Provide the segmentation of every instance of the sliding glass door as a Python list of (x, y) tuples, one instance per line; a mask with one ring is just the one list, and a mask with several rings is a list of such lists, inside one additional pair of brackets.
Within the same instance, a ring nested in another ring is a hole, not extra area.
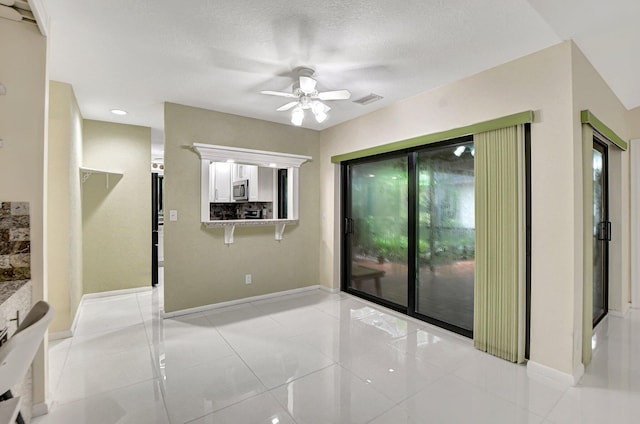
[(343, 165), (343, 290), (468, 336), (473, 333), (475, 232), (474, 195), (474, 150), (472, 136), (400, 153), (356, 160)]
[(415, 311), (420, 314), (449, 325), (471, 332), (473, 328), (474, 296), (475, 219), (474, 206), (474, 149), (472, 141), (467, 143), (426, 150), (417, 153), (417, 205), (418, 259)]
[(593, 257), (593, 325), (595, 327), (606, 315), (608, 311), (608, 267), (609, 245), (611, 238), (611, 223), (608, 217), (607, 146), (594, 138), (593, 145)]
[(346, 207), (347, 216), (345, 225), (348, 235), (346, 264), (348, 275), (347, 288), (366, 297), (373, 297), (400, 307), (407, 307), (408, 261), (407, 249), (408, 243), (408, 164), (406, 155), (352, 164), (349, 168), (349, 201)]

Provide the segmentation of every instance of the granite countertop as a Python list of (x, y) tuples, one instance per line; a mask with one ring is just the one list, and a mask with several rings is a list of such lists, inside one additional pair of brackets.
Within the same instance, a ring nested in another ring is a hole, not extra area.
[(20, 280), (14, 281), (4, 282), (0, 283), (0, 306), (21, 288), (31, 280)]
[(238, 226), (261, 226), (266, 225), (287, 224), (297, 224), (299, 220), (297, 219), (235, 219), (233, 220), (220, 220), (206, 221), (202, 223), (207, 227), (211, 227)]

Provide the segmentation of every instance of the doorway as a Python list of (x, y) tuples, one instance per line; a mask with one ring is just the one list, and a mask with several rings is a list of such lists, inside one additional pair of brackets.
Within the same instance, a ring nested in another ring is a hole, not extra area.
[(163, 265), (163, 209), (163, 186), (164, 180), (163, 175), (153, 172), (151, 175), (152, 191), (152, 241), (152, 287), (157, 286), (159, 281), (159, 267)]
[(608, 174), (608, 152), (607, 145), (594, 136), (593, 145), (593, 219), (593, 314), (592, 319), (594, 327), (608, 314), (609, 270), (609, 244), (611, 240), (611, 223), (609, 219)]
[(408, 150), (354, 160), (343, 164), (343, 266), (342, 289), (348, 292), (471, 338), (473, 330), (475, 247), (474, 148), (472, 135)]

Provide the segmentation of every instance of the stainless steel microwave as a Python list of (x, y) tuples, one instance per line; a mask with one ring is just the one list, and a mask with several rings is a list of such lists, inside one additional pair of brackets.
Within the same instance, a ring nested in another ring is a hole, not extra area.
[(233, 188), (232, 192), (234, 201), (248, 201), (249, 197), (249, 181), (246, 179), (240, 180), (233, 182)]

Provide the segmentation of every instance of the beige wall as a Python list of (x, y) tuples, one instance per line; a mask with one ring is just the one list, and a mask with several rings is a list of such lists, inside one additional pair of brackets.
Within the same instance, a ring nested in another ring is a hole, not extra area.
[(48, 200), (47, 204), (48, 214), (48, 274), (49, 300), (57, 312), (48, 330), (53, 333), (70, 331), (82, 294), (82, 241), (80, 175), (79, 170), (82, 154), (82, 117), (71, 85), (54, 81), (50, 81), (48, 138), (49, 142), (48, 161)]
[(337, 231), (339, 212), (336, 193), (336, 166), (330, 163), (331, 156), (425, 134), (446, 130), (527, 110), (535, 110), (535, 122), (532, 126), (532, 224), (533, 228), (531, 360), (571, 375), (579, 367), (581, 358), (574, 357), (575, 317), (582, 314), (575, 310), (574, 298), (577, 288), (582, 282), (576, 263), (582, 263), (582, 253), (576, 250), (576, 240), (581, 239), (583, 232), (576, 233), (575, 217), (582, 214), (582, 203), (577, 201), (582, 189), (577, 180), (574, 160), (575, 152), (571, 82), (572, 44), (567, 42), (403, 101), (365, 116), (321, 132), (321, 210), (329, 219), (322, 221), (320, 282), (329, 287), (339, 287), (338, 273), (339, 265)]
[[(318, 132), (176, 104), (165, 103), (165, 310), (168, 312), (318, 284), (318, 255), (320, 218), (319, 207), (319, 165)], [(307, 155), (314, 158), (300, 167), (300, 224), (286, 227), (283, 241), (274, 241), (274, 226), (254, 227), (237, 227), (234, 234), (235, 244), (224, 245), (223, 229), (219, 228), (205, 229), (200, 222), (200, 159), (196, 153), (184, 147), (196, 142)], [(168, 212), (171, 208), (178, 211), (178, 222), (168, 221)], [(253, 274), (253, 285), (244, 285), (244, 274)]]
[[(609, 155), (609, 213), (612, 224), (612, 241), (610, 245), (609, 274), (609, 310), (623, 313), (628, 309), (630, 299), (629, 224), (629, 153), (610, 144), (608, 151)], [(583, 146), (582, 127), (580, 114), (582, 110), (588, 109), (617, 134), (628, 141), (627, 111), (602, 78), (575, 44), (571, 43), (572, 72), (573, 122), (575, 156), (574, 160), (576, 181), (581, 185), (582, 177), (582, 156)], [(581, 326), (576, 318), (575, 334), (585, 333), (584, 348), (591, 349), (591, 313)], [(577, 215), (573, 225), (576, 234), (575, 247), (576, 253), (583, 254), (584, 239), (580, 229), (584, 226), (582, 216)], [(579, 314), (583, 301), (583, 290), (578, 286), (583, 284), (576, 280), (574, 303), (574, 311)], [(576, 191), (574, 198), (576, 209), (592, 210), (592, 204), (586, 204)], [(576, 275), (582, 275), (585, 263), (576, 261)], [(574, 349), (574, 356), (580, 357), (583, 350), (576, 345)], [(586, 279), (591, 280), (593, 275), (584, 275)], [(587, 286), (592, 288), (592, 282), (587, 280)], [(587, 302), (593, 297), (587, 294)], [(592, 163), (589, 158), (585, 163)], [(590, 259), (586, 266), (592, 264)], [(591, 356), (585, 353), (587, 359)]]
[[(14, 201), (26, 201), (30, 203), (31, 219), (31, 270), (33, 289), (33, 302), (47, 298), (46, 269), (46, 217), (44, 208), (45, 196), (44, 185), (46, 166), (47, 71), (46, 66), (47, 42), (35, 25), (15, 22), (0, 18), (0, 51), (2, 55), (0, 62), (0, 82), (7, 87), (7, 94), (0, 97), (0, 137), (5, 145), (0, 150), (0, 199)], [(34, 361), (34, 403), (38, 404), (45, 401), (46, 385), (46, 363), (42, 349)]]
[(90, 293), (151, 286), (151, 276), (151, 139), (150, 128), (89, 120), (85, 120), (83, 127), (83, 167), (121, 172), (123, 177), (110, 176), (108, 189), (105, 174), (93, 174), (82, 184), (83, 264), (83, 281), (84, 293)]
[[(624, 151), (614, 146), (610, 146), (608, 150), (609, 154), (609, 189), (610, 213), (612, 224), (612, 241), (610, 245), (610, 289), (609, 308), (614, 311), (625, 312), (629, 306), (629, 277), (630, 269), (628, 253), (629, 245), (629, 156), (628, 151)], [(581, 142), (580, 110), (588, 109), (617, 134), (625, 140), (629, 140), (630, 135), (627, 123), (628, 112), (606, 83), (575, 44), (572, 44), (573, 87), (574, 111), (574, 139), (578, 147)]]
[(631, 139), (640, 139), (640, 106), (631, 110), (627, 114), (627, 120), (629, 135)]

